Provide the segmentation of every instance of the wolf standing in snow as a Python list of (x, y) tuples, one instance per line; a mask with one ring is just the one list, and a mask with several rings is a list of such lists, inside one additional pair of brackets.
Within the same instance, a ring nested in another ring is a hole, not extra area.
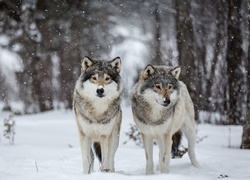
[(188, 153), (192, 164), (196, 167), (200, 167), (195, 154), (196, 132), (194, 116), (194, 107), (188, 91), (185, 84), (178, 80), (180, 73), (180, 67), (154, 66), (148, 65), (142, 72), (137, 83), (134, 85), (131, 98), (132, 102), (132, 108), (134, 119), (141, 133), (146, 155), (146, 174), (153, 174), (153, 139), (156, 139), (159, 149), (159, 168), (162, 173), (169, 173), (169, 165), (171, 156), (172, 136), (180, 130), (184, 133), (188, 141)]
[(92, 151), (92, 143), (100, 161), (102, 162), (101, 171), (108, 172), (114, 172), (114, 158), (119, 142), (119, 136), (122, 117), (122, 113), (120, 105), (122, 90), (123, 92), (123, 86), (121, 78), (119, 74), (121, 67), (121, 59), (118, 57), (110, 61), (95, 60), (85, 57), (82, 61), (82, 72), (76, 83), (75, 89), (74, 90), (73, 101), (75, 116), (79, 131), (83, 165), (83, 170), (85, 174), (90, 173), (93, 169), (94, 155)]

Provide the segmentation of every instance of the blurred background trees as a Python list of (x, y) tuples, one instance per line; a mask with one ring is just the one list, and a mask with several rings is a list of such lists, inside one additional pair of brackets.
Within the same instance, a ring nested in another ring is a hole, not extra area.
[(5, 109), (19, 110), (23, 113), (32, 113), (61, 108), (72, 108), (72, 93), (75, 82), (80, 73), (81, 58), (86, 55), (94, 58), (111, 59), (119, 55), (122, 60), (122, 76), (125, 86), (124, 100), (128, 103), (130, 90), (138, 74), (148, 63), (174, 66), (178, 65), (182, 66), (181, 78), (187, 85), (195, 105), (196, 113), (196, 119), (201, 122), (221, 124), (244, 124), (249, 117), (250, 96), (249, 67), (250, 61), (249, 34), (250, 4), (249, 0), (219, 0), (215, 1), (203, 0), (192, 0), (188, 1), (174, 0), (165, 1), (161, 0), (150, 1), (146, 0), (135, 1), (131, 0), (40, 0), (0, 0), (0, 99)]

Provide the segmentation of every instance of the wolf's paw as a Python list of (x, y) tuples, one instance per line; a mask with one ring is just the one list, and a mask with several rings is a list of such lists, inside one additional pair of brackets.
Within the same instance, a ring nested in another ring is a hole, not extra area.
[(197, 162), (193, 163), (192, 163), (194, 167), (199, 168), (197, 169), (202, 169), (201, 165)]
[(152, 169), (146, 169), (146, 175), (150, 175), (154, 174), (154, 170)]
[(146, 171), (146, 175), (151, 175), (155, 173), (152, 171)]
[(169, 173), (169, 169), (165, 167), (162, 167), (160, 171), (161, 171), (161, 173), (169, 174), (167, 173)]
[(160, 165), (158, 163), (156, 166), (156, 170), (159, 171), (160, 171)]
[(115, 172), (110, 169), (101, 169), (101, 172), (106, 172), (108, 173)]

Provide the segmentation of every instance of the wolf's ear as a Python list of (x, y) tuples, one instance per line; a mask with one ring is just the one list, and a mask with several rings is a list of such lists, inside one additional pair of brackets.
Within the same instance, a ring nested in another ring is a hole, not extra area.
[(156, 71), (154, 67), (150, 64), (149, 65), (148, 64), (142, 73), (141, 77), (142, 75), (142, 79), (144, 79), (144, 80), (153, 75)]
[(120, 72), (121, 68), (121, 61), (120, 57), (117, 57), (112, 60), (110, 62), (111, 67), (118, 73)]
[(89, 67), (93, 65), (94, 61), (93, 63), (93, 60), (88, 57), (84, 57), (82, 61), (82, 69), (80, 70), (84, 71), (89, 68)]
[(173, 67), (173, 68), (169, 70), (171, 71), (169, 71), (171, 75), (173, 75), (178, 81), (180, 74), (181, 70), (180, 66), (176, 66), (178, 67)]

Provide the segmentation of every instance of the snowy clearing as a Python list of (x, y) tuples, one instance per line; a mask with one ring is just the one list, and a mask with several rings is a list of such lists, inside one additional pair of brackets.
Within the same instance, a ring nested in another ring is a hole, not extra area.
[[(147, 180), (154, 179), (188, 180), (215, 179), (250, 179), (250, 150), (240, 150), (239, 147), (241, 142), (242, 126), (229, 126), (198, 125), (198, 138), (205, 138), (196, 145), (197, 157), (202, 166), (202, 169), (197, 169), (191, 165), (187, 153), (180, 159), (172, 159), (170, 163), (170, 174), (160, 174), (156, 167), (158, 163), (158, 147), (154, 146), (154, 153), (155, 175), (145, 176), (145, 159), (144, 150), (131, 142), (124, 145), (123, 142), (128, 139), (125, 134), (128, 130), (129, 126), (133, 121), (130, 108), (123, 106), (123, 121), (121, 129), (120, 145), (116, 154), (115, 163), (116, 173), (103, 173), (99, 172), (99, 162), (95, 159), (95, 172), (89, 175), (82, 174), (82, 167), (77, 128), (75, 122), (73, 112), (64, 110), (58, 111), (54, 111), (33, 115), (15, 116), (16, 126), (15, 145), (9, 145), (8, 140), (3, 137), (3, 119), (9, 116), (7, 112), (1, 113), (0, 124), (0, 180), (12, 180), (16, 179), (20, 180), (61, 179), (86, 179), (90, 180), (95, 179), (111, 179), (130, 180), (143, 179)], [(186, 146), (185, 138), (182, 138), (182, 144)]]

